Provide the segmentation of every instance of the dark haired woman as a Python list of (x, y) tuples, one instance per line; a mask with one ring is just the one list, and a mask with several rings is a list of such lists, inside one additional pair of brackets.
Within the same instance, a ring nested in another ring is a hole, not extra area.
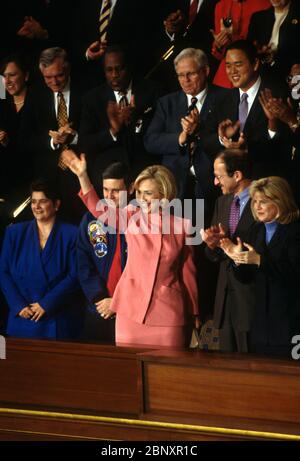
[(0, 283), (9, 307), (9, 313), (7, 327), (7, 334), (18, 337), (45, 338), (73, 338), (79, 336), (81, 321), (81, 298), (76, 273), (76, 260), (75, 249), (77, 230), (75, 226), (61, 222), (55, 218), (60, 205), (60, 201), (55, 190), (49, 182), (37, 181), (31, 186), (31, 207), (35, 220), (14, 224), (7, 228), (1, 252), (0, 269)]
[(29, 68), (26, 62), (18, 55), (12, 55), (5, 58), (0, 65), (0, 74), (2, 74), (6, 93), (6, 99), (1, 102), (0, 127), (1, 179), (0, 192), (6, 199), (12, 195), (17, 195), (18, 201), (22, 199), (19, 196), (21, 191), (22, 196), (28, 188), (29, 179), (31, 175), (30, 154), (24, 151), (23, 140), (19, 140), (19, 129), (27, 98), (28, 90)]

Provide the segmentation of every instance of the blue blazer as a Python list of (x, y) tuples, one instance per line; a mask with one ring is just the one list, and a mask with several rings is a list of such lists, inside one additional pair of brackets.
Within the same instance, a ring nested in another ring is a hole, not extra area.
[[(39, 241), (36, 220), (11, 225), (7, 228), (2, 248), (0, 264), (0, 279), (1, 287), (9, 306), (9, 312), (7, 328), (7, 334), (18, 337), (43, 338), (73, 338), (79, 335), (82, 318), (82, 299), (77, 278), (75, 244), (76, 246), (77, 227), (57, 221), (54, 225), (45, 247), (41, 252)], [(17, 316), (21, 309), (36, 301), (44, 308), (46, 312), (40, 321), (36, 322)]]
[[(108, 296), (107, 287), (107, 280), (112, 263), (116, 248), (117, 240), (117, 234), (105, 231), (100, 221), (97, 221), (95, 217), (88, 211), (83, 217), (79, 229), (77, 243), (77, 253), (78, 275), (80, 283), (85, 295), (89, 302), (88, 309), (96, 312), (94, 302), (98, 301)], [(125, 266), (127, 257), (127, 247), (124, 234), (121, 234), (121, 265), (123, 270)]]
[[(162, 164), (171, 170), (176, 179), (178, 188), (178, 197), (183, 198), (185, 194), (190, 164), (189, 153), (187, 147), (181, 147), (178, 142), (179, 135), (182, 130), (180, 119), (186, 115), (188, 107), (186, 94), (182, 91), (178, 91), (167, 95), (158, 100), (155, 113), (144, 138), (144, 143), (148, 152), (155, 155), (162, 155)], [(207, 190), (213, 186), (213, 170), (212, 161), (204, 151), (201, 140), (199, 138), (193, 160), (196, 176), (200, 186), (199, 192), (197, 198), (205, 198)], [(200, 127), (205, 124), (206, 119), (212, 108), (216, 103), (218, 95), (223, 95), (228, 90), (212, 85), (211, 85), (201, 111), (200, 116)]]

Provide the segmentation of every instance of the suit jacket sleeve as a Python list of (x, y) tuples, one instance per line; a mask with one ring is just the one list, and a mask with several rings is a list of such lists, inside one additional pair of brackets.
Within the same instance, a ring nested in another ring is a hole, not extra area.
[(161, 100), (158, 101), (155, 113), (144, 138), (144, 142), (146, 150), (151, 153), (154, 154), (172, 155), (181, 153), (183, 148), (179, 144), (178, 140), (180, 132), (167, 132), (166, 124), (166, 120), (168, 116), (166, 109), (163, 104)]
[(76, 262), (76, 235), (63, 235), (64, 241), (64, 253), (63, 257), (67, 259), (67, 273), (56, 285), (49, 289), (47, 293), (41, 298), (37, 300), (49, 315), (55, 313), (56, 309), (61, 306), (68, 301), (70, 297), (78, 288), (78, 284)]
[(116, 142), (112, 137), (109, 130), (110, 126), (106, 117), (106, 107), (102, 106), (98, 108), (95, 108), (95, 101), (91, 99), (91, 95), (88, 95), (84, 102), (83, 107), (79, 135), (79, 140), (80, 148), (88, 153), (92, 152), (93, 153), (101, 154), (108, 148), (115, 146)]
[(296, 286), (299, 282), (300, 276), (300, 226), (297, 224), (289, 224), (290, 228), (287, 233), (287, 235), (282, 235), (282, 241), (284, 248), (284, 250), (280, 252), (280, 257), (275, 253), (270, 246), (265, 246), (263, 251), (257, 250), (261, 255), (261, 263), (258, 269), (275, 280), (285, 281), (288, 285), (293, 279)]
[(1, 286), (3, 292), (5, 296), (8, 303), (10, 309), (16, 317), (24, 307), (29, 305), (31, 301), (24, 298), (24, 297), (20, 292), (11, 274), (10, 269), (10, 263), (13, 253), (14, 244), (13, 237), (13, 233), (11, 228), (7, 228), (4, 239), (1, 252), (0, 274)]

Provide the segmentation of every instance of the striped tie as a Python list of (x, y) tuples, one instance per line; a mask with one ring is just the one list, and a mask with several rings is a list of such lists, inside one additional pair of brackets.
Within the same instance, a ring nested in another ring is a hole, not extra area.
[(105, 40), (106, 38), (109, 23), (110, 19), (111, 4), (110, 0), (104, 0), (103, 5), (102, 11), (101, 11), (99, 19), (99, 26), (100, 40), (101, 42)]

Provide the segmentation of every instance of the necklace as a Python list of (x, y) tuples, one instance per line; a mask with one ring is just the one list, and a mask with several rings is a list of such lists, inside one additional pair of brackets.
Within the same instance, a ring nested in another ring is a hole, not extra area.
[(23, 100), (19, 102), (15, 102), (14, 100), (14, 104), (18, 106), (19, 105), (23, 104), (24, 102), (24, 98)]

